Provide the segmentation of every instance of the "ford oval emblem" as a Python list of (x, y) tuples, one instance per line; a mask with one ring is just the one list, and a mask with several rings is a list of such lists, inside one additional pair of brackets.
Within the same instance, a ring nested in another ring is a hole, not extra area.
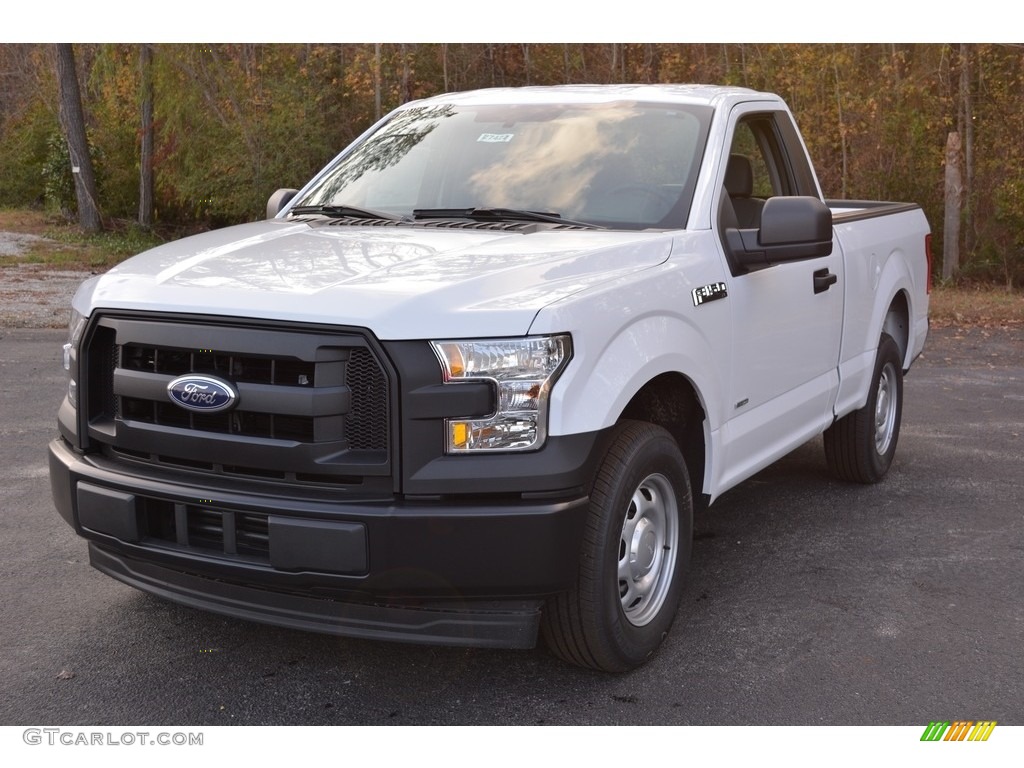
[(218, 412), (231, 408), (237, 403), (239, 393), (227, 382), (215, 377), (200, 375), (185, 375), (172, 380), (167, 387), (168, 396), (176, 404), (188, 410), (206, 413)]

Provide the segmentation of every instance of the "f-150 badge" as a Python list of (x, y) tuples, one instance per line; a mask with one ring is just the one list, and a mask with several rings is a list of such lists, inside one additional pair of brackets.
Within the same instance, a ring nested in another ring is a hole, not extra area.
[(708, 302), (724, 298), (727, 296), (727, 288), (725, 282), (718, 282), (693, 289), (692, 294), (694, 305), (699, 306)]

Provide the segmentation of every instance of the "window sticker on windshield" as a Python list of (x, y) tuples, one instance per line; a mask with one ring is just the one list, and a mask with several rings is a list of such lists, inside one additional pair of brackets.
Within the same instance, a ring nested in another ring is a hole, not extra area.
[(503, 134), (485, 133), (480, 135), (477, 141), (487, 143), (509, 143), (515, 134)]

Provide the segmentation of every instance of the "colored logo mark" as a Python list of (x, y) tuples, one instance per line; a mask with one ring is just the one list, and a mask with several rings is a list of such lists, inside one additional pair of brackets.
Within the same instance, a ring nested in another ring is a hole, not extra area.
[(939, 721), (932, 721), (926, 728), (920, 740), (925, 741), (987, 741), (998, 722), (994, 721)]
[(190, 375), (177, 377), (167, 385), (167, 393), (169, 398), (181, 407), (193, 411), (210, 413), (222, 411), (235, 406), (239, 395), (231, 384), (221, 379), (210, 376)]

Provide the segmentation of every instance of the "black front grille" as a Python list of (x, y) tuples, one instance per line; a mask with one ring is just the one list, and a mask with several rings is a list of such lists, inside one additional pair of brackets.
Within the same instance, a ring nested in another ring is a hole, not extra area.
[[(112, 454), (154, 464), (226, 474), (304, 482), (306, 478), (350, 484), (368, 475), (384, 476), (390, 472), (391, 396), (389, 377), (369, 339), (357, 332), (329, 332), (153, 320), (130, 316), (111, 315), (99, 317), (89, 335), (84, 357), (89, 373), (86, 393), (89, 436)], [(170, 399), (166, 388), (176, 377), (190, 374), (214, 376), (231, 384), (238, 394), (236, 407), (213, 414), (187, 410)]]
[(204, 372), (222, 375), (234, 381), (286, 386), (314, 386), (316, 363), (307, 361), (251, 355), (247, 356), (203, 350), (198, 351), (178, 348), (165, 348), (134, 343), (124, 345), (121, 349), (121, 365), (125, 370), (142, 371), (177, 376), (189, 373)]
[(352, 409), (346, 425), (346, 434), (354, 449), (371, 449), (387, 446), (387, 400), (381, 398), (379, 393), (388, 391), (383, 372), (367, 349), (357, 349), (352, 351), (346, 369), (346, 384), (350, 389), (352, 400)]
[[(239, 409), (226, 413), (204, 414), (187, 411), (174, 404), (133, 397), (122, 396), (119, 401), (120, 412), (126, 420), (200, 431), (306, 442), (314, 442), (314, 419), (310, 417), (298, 417), (249, 411)], [(367, 448), (383, 448), (387, 445), (382, 442), (377, 445), (366, 445)]]

